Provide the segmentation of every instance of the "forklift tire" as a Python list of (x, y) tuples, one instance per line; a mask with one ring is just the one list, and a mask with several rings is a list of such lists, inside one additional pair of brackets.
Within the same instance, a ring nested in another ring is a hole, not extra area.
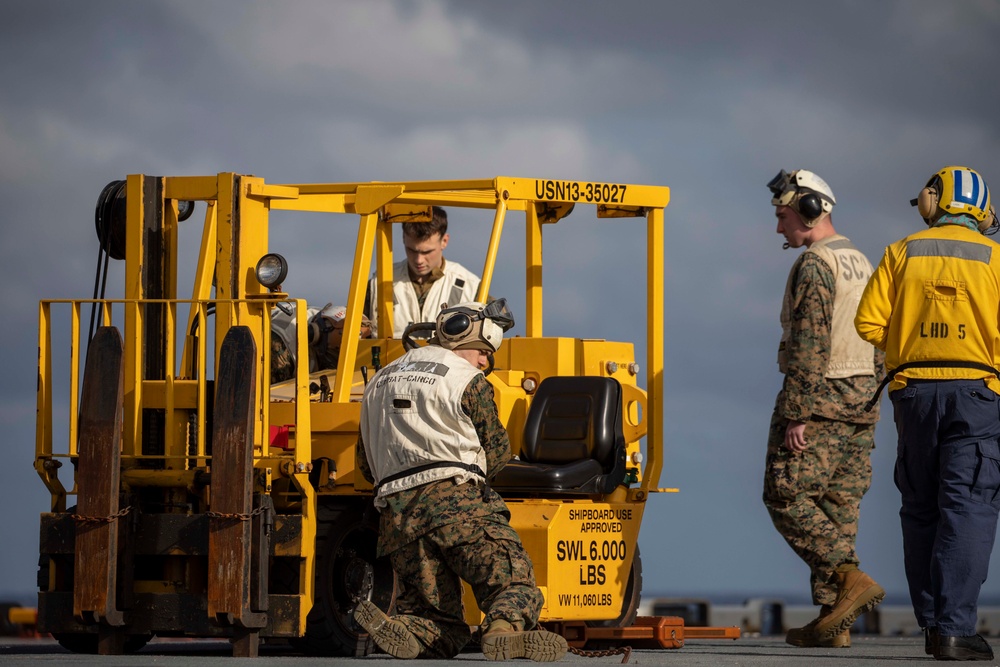
[(617, 618), (604, 621), (587, 621), (588, 627), (629, 627), (635, 622), (641, 597), (642, 583), (642, 566), (639, 548), (637, 543), (623, 600), (621, 613)]
[(361, 600), (370, 600), (389, 614), (394, 606), (396, 591), (395, 576), (387, 558), (376, 558), (378, 531), (377, 514), (369, 503), (338, 508), (320, 507), (317, 535), (317, 554), (315, 598), (313, 607), (307, 617), (306, 636), (291, 642), (293, 646), (307, 654), (321, 656), (365, 656), (374, 650), (373, 641), (353, 619), (354, 609)]

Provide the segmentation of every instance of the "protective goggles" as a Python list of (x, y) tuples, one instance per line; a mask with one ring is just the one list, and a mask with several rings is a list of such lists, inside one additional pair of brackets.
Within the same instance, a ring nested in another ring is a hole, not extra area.
[(486, 305), (484, 309), (478, 313), (474, 319), (487, 319), (491, 320), (505, 332), (512, 328), (515, 323), (513, 316), (507, 305), (506, 298), (501, 298), (493, 301)]
[(782, 169), (777, 175), (768, 182), (767, 187), (773, 194), (772, 204), (779, 205), (788, 205), (798, 190), (798, 186), (792, 175)]

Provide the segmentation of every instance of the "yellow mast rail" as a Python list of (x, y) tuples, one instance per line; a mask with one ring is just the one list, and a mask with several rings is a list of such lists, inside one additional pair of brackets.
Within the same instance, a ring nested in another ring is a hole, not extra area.
[(384, 186), (405, 186), (406, 192), (446, 193), (452, 191), (467, 191), (471, 190), (488, 191), (494, 189), (494, 180), (483, 180), (422, 181), (373, 181), (369, 183), (336, 183), (288, 184), (288, 187), (295, 187), (299, 189), (300, 196), (315, 194), (350, 194), (355, 192), (359, 186), (375, 185)]
[(192, 177), (170, 177), (165, 179), (164, 196), (170, 199), (196, 201), (209, 201), (218, 199), (218, 176)]
[[(635, 185), (622, 183), (503, 177), (492, 180), (481, 180), (345, 183), (326, 184), (322, 183), (275, 185), (252, 183), (248, 185), (247, 195), (272, 199), (290, 200), (301, 199), (313, 202), (317, 211), (343, 211), (346, 197), (356, 194), (359, 187), (374, 185), (404, 187), (406, 192), (397, 199), (411, 203), (432, 202), (443, 206), (451, 203), (472, 206), (494, 206), (497, 198), (529, 202), (557, 202), (600, 204), (617, 204), (663, 208), (669, 203), (669, 188), (662, 186)], [(171, 177), (166, 180), (165, 194), (169, 199), (207, 201), (219, 199), (216, 177)], [(301, 208), (290, 201), (273, 203), (275, 208)]]
[[(491, 209), (495, 207), (497, 198), (493, 192), (483, 193), (439, 193), (415, 192), (407, 190), (394, 197), (390, 203), (403, 204), (420, 204), (472, 208)], [(291, 210), (334, 213), (352, 213), (356, 199), (354, 193), (344, 194), (311, 194), (300, 191), (298, 199), (272, 200), (269, 207), (273, 210)]]
[(276, 199), (297, 199), (299, 196), (299, 189), (293, 186), (270, 185), (258, 182), (251, 182), (247, 188), (247, 192), (248, 196)]
[(304, 194), (300, 193), (297, 199), (278, 199), (270, 201), (270, 209), (275, 210), (291, 210), (309, 212), (332, 213), (342, 213), (346, 212), (349, 197), (353, 199), (353, 195), (335, 194)]

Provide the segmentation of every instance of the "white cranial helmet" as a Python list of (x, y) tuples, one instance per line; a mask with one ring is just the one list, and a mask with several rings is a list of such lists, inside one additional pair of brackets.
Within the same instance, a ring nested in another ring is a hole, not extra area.
[[(346, 307), (329, 304), (311, 316), (310, 320), (309, 337), (310, 345), (332, 349), (339, 348), (342, 343), (344, 322), (346, 315)], [(362, 314), (362, 321), (360, 329), (360, 338), (370, 338), (372, 334), (370, 322), (366, 316)]]
[(442, 347), (449, 350), (474, 349), (496, 352), (499, 348), (505, 331), (509, 330), (515, 323), (504, 299), (499, 299), (487, 304), (476, 302), (467, 302), (442, 310), (438, 315), (435, 330), (437, 340)]
[(788, 206), (797, 212), (805, 225), (810, 228), (815, 226), (823, 215), (831, 212), (836, 202), (835, 198), (828, 184), (815, 173), (805, 170), (797, 170), (789, 173), (782, 170), (767, 185), (773, 196), (771, 202), (773, 206)]

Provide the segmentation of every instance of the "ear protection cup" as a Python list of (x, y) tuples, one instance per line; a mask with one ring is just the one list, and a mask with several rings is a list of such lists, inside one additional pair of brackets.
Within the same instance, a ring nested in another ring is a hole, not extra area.
[(505, 329), (513, 325), (513, 318), (506, 306), (506, 299), (498, 299), (487, 304), (476, 302), (467, 302), (443, 309), (438, 315), (435, 324), (435, 337), (438, 343), (447, 350), (466, 349), (477, 349), (495, 352), (499, 349)]
[[(978, 225), (980, 232), (986, 235), (991, 235), (997, 232), (996, 227), (1000, 225), (1000, 218), (997, 214), (995, 208), (991, 205), (987, 219), (982, 222)], [(992, 232), (988, 231), (992, 229)]]
[(472, 322), (470, 317), (462, 312), (449, 318), (442, 323), (441, 332), (450, 337), (458, 337), (467, 333), (472, 326)]
[(823, 215), (830, 213), (836, 204), (836, 200), (828, 184), (815, 173), (805, 170), (796, 170), (790, 174), (782, 170), (767, 185), (773, 196), (771, 202), (775, 206), (789, 206), (797, 213), (807, 227), (811, 228), (818, 224)]
[(823, 214), (822, 202), (817, 195), (810, 193), (802, 196), (798, 201), (798, 210), (801, 216), (807, 220), (814, 220)]
[(926, 219), (932, 217), (937, 210), (939, 198), (937, 190), (932, 187), (925, 187), (919, 194), (917, 200), (917, 205), (920, 216)]
[(320, 324), (314, 322), (309, 324), (308, 333), (308, 344), (312, 346), (318, 344), (322, 339), (326, 332)]
[(320, 315), (313, 320), (309, 325), (309, 338), (308, 342), (310, 346), (314, 347), (318, 346), (332, 348), (340, 347), (342, 340), (343, 326), (342, 321), (336, 322), (330, 318)]

